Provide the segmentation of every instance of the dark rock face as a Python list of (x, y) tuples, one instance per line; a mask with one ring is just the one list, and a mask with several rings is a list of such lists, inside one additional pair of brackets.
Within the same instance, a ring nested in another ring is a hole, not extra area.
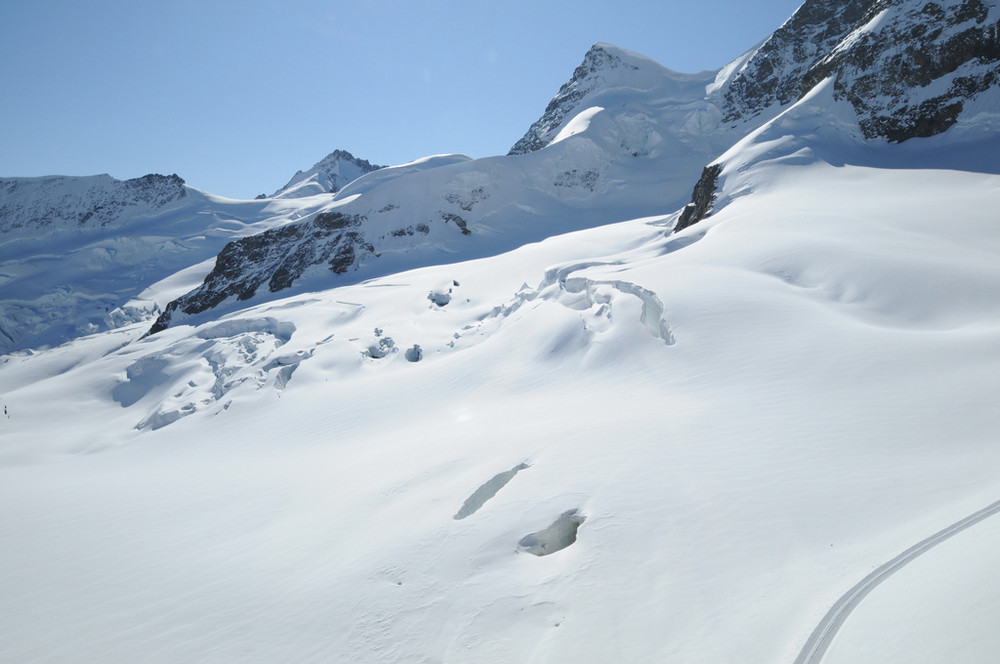
[(333, 273), (342, 274), (352, 268), (361, 256), (374, 254), (375, 249), (366, 239), (360, 227), (366, 218), (359, 215), (345, 215), (335, 211), (318, 214), (310, 223), (291, 224), (231, 242), (218, 254), (215, 267), (199, 288), (168, 304), (148, 333), (153, 334), (168, 327), (175, 312), (179, 310), (186, 314), (197, 314), (212, 308), (234, 295), (238, 301), (249, 300), (265, 282), (270, 292), (285, 290), (312, 265), (325, 263)]
[(578, 103), (584, 96), (597, 89), (603, 83), (597, 74), (602, 71), (623, 68), (635, 70), (635, 66), (628, 64), (612, 53), (608, 52), (601, 44), (595, 44), (586, 54), (583, 61), (575, 70), (571, 79), (564, 84), (549, 103), (541, 118), (531, 125), (527, 133), (511, 148), (508, 155), (517, 155), (532, 152), (545, 147), (553, 139), (553, 133), (576, 107)]
[(813, 86), (803, 84), (813, 66), (838, 45), (877, 0), (807, 0), (787, 22), (771, 35), (738, 73), (733, 78), (725, 95), (726, 108), (724, 121), (729, 122), (754, 116), (773, 105), (785, 105), (796, 101)]
[[(107, 175), (84, 178), (61, 177), (1, 179), (0, 184), (0, 232), (35, 229), (50, 232), (68, 229), (92, 229), (113, 226), (132, 213), (159, 209), (186, 196), (185, 181), (176, 175), (150, 174), (121, 182)], [(78, 183), (89, 185), (81, 188)]]
[(859, 33), (849, 46), (833, 52), (814, 67), (806, 82), (817, 82), (829, 76), (835, 76), (835, 95), (851, 103), (858, 115), (860, 127), (867, 138), (883, 138), (895, 142), (942, 133), (954, 125), (967, 102), (997, 84), (1000, 77), (1000, 15), (995, 6), (992, 11), (979, 0), (910, 3), (899, 0), (881, 0), (873, 6), (862, 20), (877, 20), (882, 13), (881, 22), (875, 29)]
[(678, 232), (710, 216), (715, 199), (718, 178), (723, 168), (719, 163), (705, 167), (699, 180), (695, 185), (692, 196), (692, 202), (684, 207), (673, 231)]

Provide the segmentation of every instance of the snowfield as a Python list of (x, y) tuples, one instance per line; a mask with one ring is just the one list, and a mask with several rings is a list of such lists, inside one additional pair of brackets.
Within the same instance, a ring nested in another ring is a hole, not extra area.
[(11, 179), (0, 184), (0, 662), (294, 662), (441, 663), (928, 664), (995, 661), (1000, 648), (1000, 582), (993, 565), (1000, 542), (1000, 119), (998, 9), (974, 0), (808, 1), (772, 36), (720, 71), (681, 75), (625, 49), (598, 42), (508, 156), (439, 155), (384, 169), (336, 150), (268, 199), (232, 202), (192, 189), (177, 176)]
[[(1000, 284), (1000, 176), (952, 170), (898, 170), (777, 160), (744, 170), (741, 182), (752, 190), (681, 234), (668, 234), (677, 215), (640, 219), (555, 237), (495, 257), (426, 268), (262, 304), (195, 327), (180, 325), (140, 340), (147, 326), (128, 326), (45, 351), (4, 356), (0, 371), (8, 413), (0, 439), (2, 660), (22, 662), (119, 661), (609, 662), (794, 662), (831, 605), (879, 566), (999, 498)], [(1000, 645), (994, 626), (1000, 615), (990, 553), (1000, 542), (995, 516), (962, 530), (892, 574), (857, 605), (834, 638), (823, 662), (934, 662), (955, 651), (968, 661), (987, 661)], [(576, 516), (575, 541), (549, 555), (536, 556), (538, 536), (569, 512)]]

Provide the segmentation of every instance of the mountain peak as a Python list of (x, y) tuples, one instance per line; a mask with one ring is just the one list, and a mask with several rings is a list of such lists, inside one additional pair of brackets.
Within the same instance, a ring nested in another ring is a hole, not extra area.
[(48, 233), (65, 230), (75, 231), (97, 229), (116, 225), (139, 214), (158, 209), (185, 197), (187, 192), (184, 180), (175, 174), (169, 175), (150, 174), (127, 180), (119, 180), (107, 174), (92, 176), (51, 176), (28, 178), (0, 178), (0, 232), (9, 235)]
[(368, 160), (357, 158), (345, 150), (336, 149), (305, 171), (299, 171), (280, 189), (271, 196), (275, 198), (297, 198), (324, 193), (335, 193), (347, 184), (361, 176), (385, 167), (371, 164)]
[(590, 93), (633, 78), (642, 78), (642, 71), (651, 69), (655, 71), (664, 69), (652, 60), (644, 56), (604, 42), (596, 42), (588, 51), (568, 82), (563, 85), (547, 106), (541, 118), (531, 125), (528, 131), (511, 149), (508, 154), (515, 155), (532, 152), (548, 145), (555, 136), (563, 122), (571, 118), (580, 101)]

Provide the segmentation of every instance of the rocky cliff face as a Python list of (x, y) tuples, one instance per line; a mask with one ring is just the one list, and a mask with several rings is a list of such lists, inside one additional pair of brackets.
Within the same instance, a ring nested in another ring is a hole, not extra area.
[[(867, 140), (899, 143), (942, 134), (963, 121), (968, 128), (987, 127), (1000, 121), (1000, 7), (977, 0), (851, 0), (841, 3), (825, 0), (807, 0), (795, 15), (749, 56), (721, 87), (726, 123), (771, 115), (801, 100), (823, 82), (833, 79), (833, 100), (850, 102), (860, 136)], [(710, 215), (723, 164), (715, 163), (706, 168), (676, 226), (678, 231)]]
[(996, 4), (988, 5), (979, 0), (851, 0), (844, 2), (809, 0), (778, 30), (762, 44), (743, 67), (731, 78), (725, 91), (726, 121), (737, 120), (797, 101), (826, 77), (834, 77), (837, 98), (849, 100), (856, 112), (864, 137), (898, 142), (938, 134), (953, 126), (967, 103), (997, 84), (1000, 53), (1000, 11)]
[(372, 255), (376, 249), (365, 238), (361, 227), (366, 218), (358, 215), (347, 215), (337, 212), (324, 212), (305, 224), (290, 224), (231, 242), (218, 255), (215, 266), (198, 289), (170, 303), (154, 323), (148, 334), (166, 329), (178, 311), (188, 314), (196, 314), (214, 307), (232, 296), (242, 302), (254, 296), (265, 283), (269, 292), (277, 292), (287, 288), (311, 266), (324, 263), (334, 274), (342, 274), (354, 266), (361, 255)]
[(895, 142), (940, 134), (954, 125), (967, 105), (988, 90), (997, 86), (1000, 75), (1000, 9), (994, 2), (988, 6), (980, 0), (947, 0), (923, 2), (908, 2), (904, 0), (881, 0), (873, 3), (842, 42), (811, 69), (804, 81), (806, 87), (830, 76), (835, 78), (836, 96), (849, 101), (857, 112), (860, 128), (868, 139), (882, 138)]
[(802, 5), (791, 18), (762, 43), (745, 64), (734, 73), (724, 92), (725, 121), (729, 122), (758, 115), (767, 109), (787, 105), (796, 101), (807, 91), (804, 81), (810, 77), (810, 71), (840, 43), (876, 0), (809, 0)]
[(155, 211), (187, 196), (184, 180), (176, 175), (149, 174), (143, 177), (122, 181), (107, 175), (84, 177), (52, 177), (0, 179), (0, 233), (9, 236), (55, 232), (63, 230), (82, 230), (104, 228), (115, 225), (138, 214)]

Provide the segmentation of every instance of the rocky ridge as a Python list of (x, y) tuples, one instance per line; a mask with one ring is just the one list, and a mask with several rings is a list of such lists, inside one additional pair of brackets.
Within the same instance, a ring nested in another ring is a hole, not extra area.
[(980, 0), (956, 0), (920, 3), (900, 0), (879, 0), (871, 5), (852, 31), (840, 44), (814, 66), (805, 79), (806, 86), (834, 76), (836, 97), (850, 102), (858, 115), (859, 125), (866, 138), (902, 142), (913, 138), (934, 136), (947, 130), (957, 122), (964, 108), (981, 94), (997, 86), (1000, 73), (1000, 5), (987, 6)]
[(156, 211), (187, 196), (184, 180), (174, 174), (169, 176), (150, 174), (141, 177), (122, 181), (107, 175), (84, 177), (53, 176), (49, 177), (0, 179), (0, 232), (8, 236), (48, 233), (65, 230), (83, 230), (104, 228), (117, 225), (138, 214)]
[(724, 89), (723, 104), (725, 111), (724, 121), (731, 122), (759, 115), (767, 110), (788, 105), (799, 100), (811, 85), (807, 82), (812, 80), (810, 73), (817, 63), (837, 47), (875, 1), (873, 0), (808, 0), (792, 16), (754, 51), (745, 64), (734, 72)]
[[(310, 266), (323, 262), (334, 274), (342, 274), (355, 265), (360, 256), (373, 254), (376, 250), (359, 229), (367, 219), (359, 215), (347, 215), (337, 212), (319, 213), (309, 224), (289, 224), (231, 242), (219, 253), (214, 267), (199, 288), (179, 299), (170, 302), (151, 327), (149, 335), (167, 328), (177, 312), (196, 314), (216, 306), (228, 298), (235, 297), (238, 302), (248, 300), (266, 283), (269, 293), (287, 289)], [(289, 244), (295, 248), (288, 252)]]
[(759, 114), (767, 109), (796, 102), (827, 77), (834, 77), (837, 98), (849, 100), (857, 113), (859, 126), (866, 138), (902, 142), (911, 138), (932, 136), (947, 130), (956, 122), (965, 104), (997, 84), (1000, 55), (1000, 8), (987, 6), (980, 0), (850, 0), (844, 3), (827, 0), (809, 0), (780, 28), (762, 44), (728, 82), (724, 94), (727, 122)]
[[(843, 4), (826, 0), (807, 0), (789, 20), (745, 60), (722, 87), (727, 122), (744, 121), (749, 117), (766, 117), (802, 100), (825, 81), (832, 80), (834, 102), (849, 102), (860, 139), (896, 143), (940, 135), (962, 122), (963, 112), (972, 107), (966, 125), (987, 127), (1000, 118), (997, 99), (979, 103), (990, 92), (996, 93), (1000, 76), (1000, 6), (988, 6), (980, 0), (851, 0)], [(710, 215), (724, 169), (722, 163), (714, 163), (705, 169), (675, 227), (679, 231)]]

